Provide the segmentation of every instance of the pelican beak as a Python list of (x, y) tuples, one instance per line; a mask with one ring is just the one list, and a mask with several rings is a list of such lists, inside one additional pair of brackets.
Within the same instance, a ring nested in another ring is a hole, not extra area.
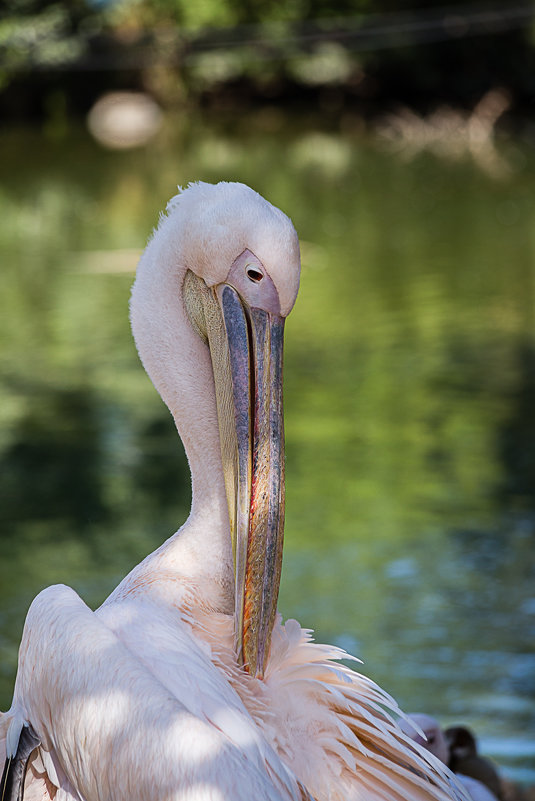
[[(284, 515), (284, 447), (282, 378), (284, 318), (277, 314), (249, 306), (232, 286), (224, 283), (217, 291), (227, 337), (236, 436), (234, 469), (225, 476), (234, 554), (235, 582), (236, 645), (240, 661), (253, 676), (262, 677), (268, 656), (278, 597), (282, 562)], [(223, 465), (228, 464), (228, 456), (223, 455)]]
[(284, 519), (284, 453), (282, 373), (284, 317), (249, 304), (233, 286), (226, 282), (209, 289), (203, 281), (188, 270), (183, 289), (184, 302), (192, 325), (210, 348), (215, 386), (223, 471), (228, 505), (235, 569), (235, 621), (236, 649), (239, 661), (252, 676), (263, 678), (275, 618), (281, 573)]

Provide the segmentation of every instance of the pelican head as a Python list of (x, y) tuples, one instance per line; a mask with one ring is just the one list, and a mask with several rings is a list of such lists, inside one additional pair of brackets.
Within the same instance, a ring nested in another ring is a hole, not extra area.
[[(237, 183), (197, 184), (191, 185), (173, 199), (141, 261), (132, 296), (132, 326), (140, 355), (149, 374), (177, 419), (177, 399), (173, 397), (174, 358), (179, 359), (190, 340), (189, 374), (195, 369), (194, 360), (201, 361), (209, 353), (211, 391), (215, 399), (222, 476), (224, 484), (233, 557), (236, 647), (239, 660), (253, 676), (263, 676), (276, 611), (281, 569), (284, 519), (284, 453), (282, 371), (284, 322), (295, 301), (299, 283), (300, 262), (297, 235), (289, 219), (250, 188)], [(156, 291), (161, 294), (151, 310), (145, 299)], [(202, 396), (186, 402), (202, 411)], [(196, 420), (197, 438), (202, 437), (202, 421)], [(177, 424), (184, 441), (188, 434)], [(159, 358), (154, 357), (156, 339)], [(182, 369), (180, 381), (187, 380)], [(152, 327), (155, 336), (146, 336)]]

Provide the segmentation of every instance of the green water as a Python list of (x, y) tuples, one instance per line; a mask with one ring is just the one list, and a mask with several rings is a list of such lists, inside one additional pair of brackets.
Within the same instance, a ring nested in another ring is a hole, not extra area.
[(528, 145), (505, 141), (500, 148), (510, 170), (493, 176), (467, 155), (453, 162), (423, 152), (410, 161), (385, 149), (380, 140), (335, 134), (246, 115), (235, 128), (175, 120), (149, 148), (121, 154), (104, 151), (80, 130), (56, 140), (25, 131), (10, 131), (0, 137), (0, 516), (0, 709), (9, 706), (23, 619), (29, 602), (41, 588), (56, 581), (71, 584), (91, 606), (98, 604), (129, 569), (184, 522), (191, 496), (186, 463), (169, 417), (138, 362), (128, 326), (127, 303), (136, 257), (178, 182), (225, 179), (246, 181), (292, 217), (302, 240), (303, 270), (300, 297), (286, 327), (287, 526), (280, 605), (282, 612), (363, 658), (365, 671), (396, 696), (406, 710), (433, 713), (445, 724), (460, 722), (473, 726), (483, 748), (514, 779), (535, 782), (535, 454), (535, 154)]

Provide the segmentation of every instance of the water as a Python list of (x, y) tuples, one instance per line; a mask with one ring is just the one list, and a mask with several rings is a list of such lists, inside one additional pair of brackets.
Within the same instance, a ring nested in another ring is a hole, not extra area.
[(22, 624), (28, 604), (41, 588), (56, 581), (71, 584), (91, 606), (99, 603), (123, 575), (186, 519), (190, 489), (185, 460), (167, 414), (138, 363), (127, 321), (128, 295), (137, 255), (176, 185), (193, 179), (246, 181), (292, 216), (303, 243), (302, 289), (286, 328), (287, 526), (280, 605), (283, 614), (315, 629), (318, 640), (335, 642), (363, 658), (365, 671), (392, 693), (406, 710), (435, 714), (444, 725), (462, 722), (474, 728), (484, 752), (497, 760), (507, 777), (535, 783), (535, 593), (533, 548), (535, 533), (535, 172), (535, 156), (528, 146), (505, 141), (500, 152), (510, 169), (494, 174), (466, 155), (454, 161), (422, 152), (409, 161), (385, 149), (380, 140), (336, 134), (252, 115), (237, 127), (175, 120), (148, 149), (121, 153), (104, 152), (81, 130), (57, 141), (23, 130), (3, 133), (0, 190), (0, 381), (0, 501), (2, 558), (0, 565), (0, 709), (9, 706)]

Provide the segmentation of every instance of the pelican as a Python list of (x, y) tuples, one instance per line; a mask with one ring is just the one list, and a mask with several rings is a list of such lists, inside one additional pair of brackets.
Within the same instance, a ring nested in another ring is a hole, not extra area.
[[(419, 742), (441, 761), (447, 764), (450, 758), (450, 749), (446, 735), (436, 719), (426, 714), (411, 714), (404, 717), (400, 726), (415, 742)], [(488, 785), (486, 781), (480, 780), (472, 775), (466, 775), (460, 771), (455, 774), (458, 782), (462, 785), (471, 801), (498, 801), (498, 797)], [(498, 775), (494, 771), (491, 777), (499, 790), (501, 790)], [(485, 778), (489, 779), (487, 774)]]
[(282, 350), (284, 321), (294, 305), (299, 285), (300, 263), (298, 237), (289, 218), (246, 185), (195, 183), (171, 200), (140, 260), (131, 298), (131, 326), (142, 363), (173, 417), (188, 457), (192, 479), (192, 508), (183, 526), (127, 575), (100, 608), (92, 612), (73, 590), (60, 584), (43, 590), (31, 604), (23, 630), (12, 706), (0, 721), (5, 760), (1, 799), (75, 801), (441, 801), (466, 799), (447, 768), (403, 733), (397, 722), (401, 713), (394, 700), (368, 678), (339, 663), (349, 655), (337, 648), (314, 643), (310, 632), (291, 619), (284, 624), (276, 610), (281, 568), (284, 515), (284, 467), (282, 393)]

